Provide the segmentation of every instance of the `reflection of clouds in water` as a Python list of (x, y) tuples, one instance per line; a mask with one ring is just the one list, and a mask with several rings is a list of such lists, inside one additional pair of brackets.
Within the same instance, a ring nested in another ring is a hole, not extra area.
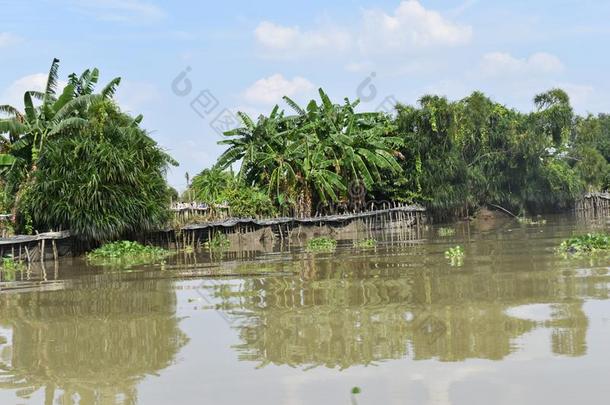
[(484, 365), (476, 365), (456, 364), (450, 367), (437, 363), (432, 363), (432, 367), (423, 371), (412, 377), (413, 380), (422, 382), (425, 387), (429, 397), (427, 404), (432, 405), (447, 405), (451, 404), (450, 393), (450, 389), (454, 383), (470, 378), (475, 375), (487, 373), (492, 369)]
[[(321, 372), (291, 374), (282, 377), (279, 386), (283, 390), (284, 398), (283, 403), (290, 405), (299, 405), (307, 403), (303, 400), (305, 392), (310, 393), (315, 391), (325, 393), (337, 392), (337, 387), (344, 387), (344, 396), (335, 401), (336, 398), (320, 397), (321, 403), (348, 403), (349, 394), (351, 386), (359, 386), (362, 390), (362, 394), (358, 396), (358, 403), (373, 403), (396, 404), (412, 403), (432, 405), (448, 405), (452, 403), (450, 395), (452, 386), (456, 383), (476, 377), (488, 376), (493, 371), (493, 367), (485, 363), (474, 364), (460, 363), (441, 363), (433, 361), (418, 362), (416, 368), (412, 362), (404, 361), (394, 361), (383, 364), (387, 367), (356, 367), (337, 373), (326, 369)], [(373, 369), (375, 374), (370, 374)]]
[(552, 315), (553, 311), (550, 304), (531, 304), (527, 305), (524, 305), (512, 307), (509, 308), (504, 312), (509, 316), (525, 320), (529, 320), (537, 322), (544, 322), (550, 320)]
[(583, 307), (583, 301), (576, 299), (565, 302), (546, 304), (533, 304), (511, 307), (504, 312), (508, 315), (520, 319), (535, 321), (539, 326), (530, 333), (532, 338), (528, 340), (527, 346), (522, 343), (521, 352), (517, 357), (529, 359), (540, 355), (548, 345), (549, 339), (552, 353), (565, 356), (580, 356), (586, 354), (587, 343), (586, 338), (589, 321)]

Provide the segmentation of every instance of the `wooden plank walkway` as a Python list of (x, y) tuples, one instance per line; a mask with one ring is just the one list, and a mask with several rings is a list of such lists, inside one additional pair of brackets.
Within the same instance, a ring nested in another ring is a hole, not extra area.
[(69, 231), (62, 231), (58, 232), (48, 232), (42, 233), (35, 235), (18, 235), (6, 238), (0, 238), (0, 245), (13, 245), (27, 243), (36, 242), (44, 240), (60, 240), (69, 238), (71, 235)]
[(245, 225), (270, 226), (288, 224), (287, 223), (308, 225), (320, 223), (339, 223), (358, 219), (367, 218), (398, 212), (407, 213), (422, 213), (427, 210), (419, 205), (402, 205), (397, 207), (353, 213), (300, 218), (286, 217), (282, 217), (265, 219), (243, 218), (232, 218), (224, 220), (198, 223), (187, 225), (181, 228), (183, 230), (199, 230), (209, 228), (223, 227), (228, 228)]

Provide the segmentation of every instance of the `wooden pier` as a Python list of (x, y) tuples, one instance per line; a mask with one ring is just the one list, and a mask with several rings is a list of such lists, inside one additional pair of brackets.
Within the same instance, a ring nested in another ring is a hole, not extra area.
[(71, 251), (70, 231), (61, 231), (59, 232), (48, 232), (35, 235), (20, 235), (4, 238), (0, 238), (0, 258), (10, 256), (13, 260), (26, 262), (43, 261), (49, 259), (58, 260), (60, 256), (68, 255)]

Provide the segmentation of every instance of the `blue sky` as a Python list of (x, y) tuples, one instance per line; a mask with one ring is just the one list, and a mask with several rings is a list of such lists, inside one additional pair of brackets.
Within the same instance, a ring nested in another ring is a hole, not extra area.
[[(610, 111), (610, 90), (607, 79), (610, 57), (607, 51), (610, 38), (610, 1), (577, 0), (503, 1), (484, 0), (324, 1), (299, 2), (106, 0), (0, 1), (0, 50), (1, 54), (0, 103), (20, 104), (23, 91), (41, 87), (53, 56), (61, 60), (61, 77), (92, 67), (100, 68), (103, 82), (120, 75), (124, 81), (116, 98), (127, 111), (145, 116), (144, 125), (154, 138), (182, 164), (167, 175), (171, 184), (182, 190), (186, 171), (192, 175), (213, 164), (223, 148), (215, 143), (222, 138), (215, 129), (230, 124), (237, 109), (255, 115), (269, 112), (285, 93), (302, 102), (315, 96), (316, 88), (323, 87), (335, 99), (363, 97), (362, 109), (379, 109), (395, 100), (413, 104), (422, 94), (435, 93), (458, 99), (480, 89), (498, 101), (525, 111), (532, 109), (531, 100), (535, 93), (558, 86), (567, 90), (578, 113)], [(173, 81), (187, 69), (190, 92), (183, 80)]]

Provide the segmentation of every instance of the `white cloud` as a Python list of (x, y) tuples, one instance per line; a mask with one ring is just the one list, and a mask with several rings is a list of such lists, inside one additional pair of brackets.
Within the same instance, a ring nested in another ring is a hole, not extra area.
[(508, 53), (498, 52), (484, 54), (481, 68), (484, 74), (491, 76), (506, 76), (508, 75), (515, 76), (559, 73), (565, 69), (559, 58), (551, 54), (542, 52), (533, 54), (526, 58), (516, 58)]
[(374, 64), (370, 62), (366, 61), (362, 62), (353, 62), (349, 63), (344, 66), (345, 70), (349, 72), (356, 73), (369, 72), (374, 69)]
[(306, 54), (312, 52), (324, 52), (345, 50), (349, 48), (351, 44), (350, 34), (343, 30), (333, 27), (325, 27), (315, 30), (303, 31), (298, 27), (289, 27), (280, 25), (267, 21), (263, 21), (256, 28), (254, 32), (257, 42), (265, 49), (271, 52), (286, 56)]
[(21, 38), (9, 32), (0, 32), (0, 48), (17, 44), (22, 40)]
[(363, 10), (362, 21), (353, 29), (342, 28), (330, 23), (323, 27), (309, 30), (304, 30), (297, 26), (286, 26), (267, 21), (261, 22), (254, 31), (257, 42), (271, 55), (284, 57), (297, 56), (304, 56), (314, 53), (339, 53), (353, 49), (358, 44), (357, 50), (365, 54), (374, 53), (385, 53), (394, 54), (404, 52), (410, 52), (436, 46), (456, 46), (468, 43), (472, 36), (472, 27), (455, 23), (444, 17), (439, 12), (426, 9), (416, 0), (407, 0), (401, 2), (392, 15), (380, 10)]
[(134, 116), (143, 112), (150, 104), (160, 100), (161, 96), (159, 91), (155, 85), (144, 82), (122, 81), (117, 91), (116, 100), (122, 110), (130, 113)]
[(101, 20), (120, 22), (152, 22), (157, 21), (165, 17), (165, 12), (159, 7), (153, 4), (140, 0), (80, 0), (75, 6)]
[(589, 105), (591, 99), (594, 95), (595, 91), (594, 87), (589, 85), (583, 85), (571, 83), (559, 83), (556, 87), (560, 88), (566, 91), (570, 97), (571, 103), (576, 109), (580, 111), (585, 110), (587, 105)]
[(20, 78), (15, 81), (5, 90), (4, 90), (0, 96), (0, 104), (8, 104), (22, 110), (23, 108), (23, 99), (25, 91), (44, 91), (46, 84), (48, 75), (41, 73), (36, 73)]
[(271, 104), (280, 102), (283, 96), (287, 96), (292, 97), (306, 95), (316, 88), (310, 81), (302, 77), (295, 77), (291, 80), (287, 79), (281, 74), (274, 74), (274, 75), (258, 80), (245, 90), (243, 97), (247, 102), (255, 104)]
[(359, 44), (362, 50), (368, 52), (406, 51), (437, 46), (455, 46), (469, 43), (472, 37), (472, 27), (455, 23), (445, 18), (438, 12), (426, 9), (417, 0), (409, 0), (401, 2), (392, 15), (378, 10), (364, 10), (364, 28), (359, 40)]

